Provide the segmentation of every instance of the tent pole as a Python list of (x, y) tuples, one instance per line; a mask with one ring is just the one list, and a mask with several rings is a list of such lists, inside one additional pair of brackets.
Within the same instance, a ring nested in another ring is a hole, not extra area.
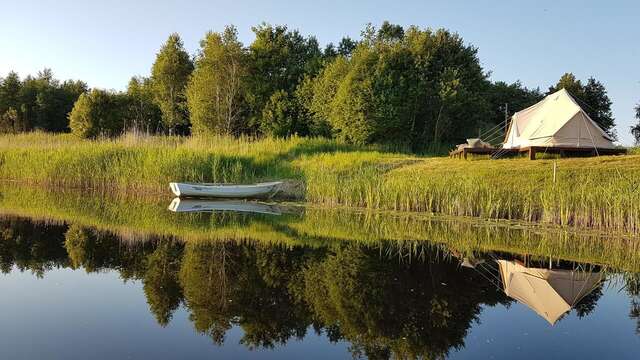
[(589, 128), (587, 124), (586, 120), (584, 116), (584, 113), (581, 113), (581, 115), (583, 119), (583, 121), (591, 139), (596, 155), (596, 156), (600, 157), (599, 156), (598, 150), (593, 137)]

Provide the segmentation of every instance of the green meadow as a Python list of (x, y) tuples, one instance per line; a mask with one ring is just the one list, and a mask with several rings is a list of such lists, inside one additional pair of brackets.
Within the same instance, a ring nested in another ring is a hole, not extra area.
[[(381, 147), (348, 145), (335, 140), (315, 138), (263, 139), (219, 137), (166, 137), (126, 135), (115, 139), (82, 140), (68, 134), (56, 135), (40, 133), (0, 136), (0, 177), (7, 185), (13, 182), (57, 189), (66, 188), (89, 189), (123, 195), (158, 194), (169, 196), (168, 183), (172, 181), (248, 183), (259, 181), (285, 179), (289, 181), (285, 194), (289, 199), (323, 206), (418, 212), (492, 219), (516, 220), (585, 228), (605, 229), (628, 233), (639, 233), (640, 227), (640, 155), (612, 156), (587, 158), (527, 160), (522, 158), (491, 160), (477, 158), (467, 161), (448, 158), (410, 155)], [(553, 162), (558, 165), (554, 183)]]

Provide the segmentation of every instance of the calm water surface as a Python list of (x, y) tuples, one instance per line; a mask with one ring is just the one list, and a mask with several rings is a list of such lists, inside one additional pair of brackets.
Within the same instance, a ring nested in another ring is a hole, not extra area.
[[(330, 222), (324, 217), (298, 214), (288, 218), (283, 208), (251, 204), (234, 212), (217, 212), (230, 204), (173, 203), (172, 210), (202, 210), (202, 206), (216, 207), (215, 213), (173, 213), (161, 207), (162, 218), (148, 215), (145, 222), (131, 220), (137, 215), (130, 213), (128, 225), (104, 203), (97, 209), (79, 204), (47, 207), (56, 215), (48, 219), (38, 207), (17, 202), (14, 208), (4, 201), (0, 223), (0, 359), (152, 359), (249, 358), (272, 359), (427, 358), (480, 359), (600, 358), (637, 359), (640, 355), (640, 275), (618, 264), (578, 261), (553, 254), (541, 255), (539, 249), (508, 251), (506, 246), (492, 250), (473, 250), (419, 238), (411, 242), (393, 240), (388, 223), (377, 220), (349, 228), (354, 221), (341, 215)], [(367, 226), (370, 240), (339, 241)], [(184, 236), (168, 235), (169, 224), (191, 224), (189, 229), (177, 228)], [(219, 229), (214, 240), (207, 241), (201, 234), (210, 227)], [(492, 230), (478, 229), (477, 238), (493, 235)], [(150, 209), (137, 206), (134, 213), (150, 213)], [(584, 258), (597, 258), (595, 251)]]

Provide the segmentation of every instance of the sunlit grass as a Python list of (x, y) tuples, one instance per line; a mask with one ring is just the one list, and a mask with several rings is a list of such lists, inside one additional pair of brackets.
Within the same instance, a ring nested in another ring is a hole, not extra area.
[[(640, 155), (612, 156), (589, 158), (528, 160), (520, 158), (489, 161), (477, 159), (467, 161), (444, 158), (429, 158), (386, 152), (380, 147), (358, 147), (326, 139), (310, 139), (294, 137), (289, 139), (212, 137), (200, 138), (165, 137), (128, 134), (116, 139), (81, 140), (71, 135), (53, 135), (41, 133), (0, 136), (0, 178), (27, 183), (61, 187), (82, 187), (129, 194), (145, 192), (167, 193), (168, 182), (175, 181), (244, 183), (282, 179), (291, 179), (302, 184), (298, 199), (317, 204), (434, 213), (459, 216), (532, 221), (563, 225), (612, 229), (634, 233), (640, 233)], [(552, 182), (554, 161), (557, 165), (556, 183)]]

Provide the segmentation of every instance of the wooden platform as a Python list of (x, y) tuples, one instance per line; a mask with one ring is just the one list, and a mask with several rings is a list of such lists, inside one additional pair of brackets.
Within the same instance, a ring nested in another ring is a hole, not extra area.
[(551, 146), (547, 147), (541, 146), (532, 146), (523, 148), (510, 150), (521, 154), (523, 153), (527, 153), (530, 160), (535, 160), (537, 154), (544, 153), (553, 154), (558, 154), (562, 157), (569, 156), (587, 156), (610, 155), (619, 155), (626, 154), (627, 150), (625, 149), (617, 149), (599, 148), (587, 147), (583, 148), (573, 147), (561, 147)]
[(450, 157), (467, 159), (467, 154), (473, 154), (492, 155), (498, 151), (500, 149), (490, 148), (464, 148), (460, 149), (456, 149), (450, 152), (449, 155)]
[(502, 157), (511, 155), (527, 153), (530, 160), (535, 160), (537, 154), (558, 154), (562, 157), (567, 156), (586, 156), (609, 155), (621, 155), (626, 154), (627, 150), (623, 148), (610, 149), (606, 148), (595, 148), (591, 147), (585, 148), (579, 147), (533, 146), (531, 147), (527, 147), (515, 149), (472, 148), (465, 148), (453, 150), (449, 153), (450, 157), (467, 159), (467, 154), (475, 154), (488, 155), (492, 156), (497, 153)]

